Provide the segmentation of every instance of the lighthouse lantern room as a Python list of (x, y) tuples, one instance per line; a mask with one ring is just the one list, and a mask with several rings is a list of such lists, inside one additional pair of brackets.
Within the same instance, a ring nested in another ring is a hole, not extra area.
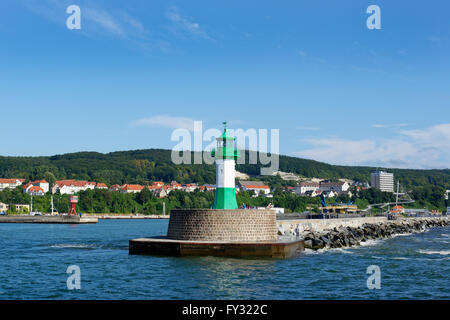
[(237, 209), (238, 207), (236, 199), (235, 186), (235, 161), (240, 155), (239, 149), (235, 148), (235, 138), (228, 135), (227, 132), (226, 121), (223, 122), (224, 128), (223, 134), (220, 137), (216, 138), (217, 142), (217, 149), (213, 149), (211, 152), (211, 156), (215, 159), (216, 165), (216, 191), (213, 209)]

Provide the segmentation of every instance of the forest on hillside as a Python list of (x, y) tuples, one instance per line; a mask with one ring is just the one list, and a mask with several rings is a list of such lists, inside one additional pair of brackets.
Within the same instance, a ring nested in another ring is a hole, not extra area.
[[(171, 160), (171, 151), (162, 149), (146, 149), (140, 150), (113, 152), (105, 154), (94, 152), (82, 152), (44, 157), (6, 157), (0, 156), (0, 178), (23, 178), (31, 180), (45, 179), (51, 183), (57, 180), (70, 179), (87, 180), (106, 183), (108, 185), (130, 183), (148, 184), (149, 181), (163, 181), (168, 182), (175, 180), (181, 183), (196, 182), (200, 184), (215, 184), (215, 166), (204, 164), (187, 164), (175, 165)], [(370, 171), (384, 168), (337, 166), (310, 160), (280, 155), (279, 160), (279, 171), (291, 172), (307, 178), (321, 178), (333, 180), (344, 178), (365, 182), (370, 181)], [(387, 170), (394, 173), (396, 179), (400, 179), (402, 185), (408, 188), (416, 187), (437, 186), (443, 188), (450, 189), (450, 169), (436, 170), (390, 169)], [(249, 152), (245, 151), (241, 153), (245, 158), (247, 164), (237, 164), (236, 169), (257, 179), (270, 180), (268, 176), (259, 176), (261, 164), (248, 164)]]

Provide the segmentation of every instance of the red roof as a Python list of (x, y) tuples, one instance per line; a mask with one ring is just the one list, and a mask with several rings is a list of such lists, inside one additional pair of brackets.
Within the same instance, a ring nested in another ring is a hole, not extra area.
[(246, 185), (245, 188), (247, 188), (248, 190), (248, 188), (263, 189), (269, 189), (269, 186), (265, 185), (261, 186), (255, 185)]
[(107, 188), (107, 185), (103, 183), (97, 183), (96, 186), (98, 188)]
[(0, 179), (0, 183), (7, 183), (12, 184), (17, 182), (17, 180), (20, 180), (18, 181), (22, 180), (21, 182), (25, 181), (25, 179), (4, 179)]
[(41, 192), (44, 193), (44, 191), (41, 187), (37, 186), (34, 186), (32, 187), (28, 190), (31, 193)]
[(66, 180), (56, 181), (56, 183), (55, 184), (59, 186), (61, 188), (64, 186), (84, 187), (91, 185), (95, 186), (97, 184), (94, 182), (84, 181), (80, 181), (70, 179)]
[(122, 190), (142, 190), (144, 187), (140, 185), (126, 184), (122, 186)]

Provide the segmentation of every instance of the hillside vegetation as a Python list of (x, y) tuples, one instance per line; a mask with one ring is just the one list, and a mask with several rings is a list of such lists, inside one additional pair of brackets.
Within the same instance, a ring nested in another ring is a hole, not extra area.
[[(171, 162), (171, 150), (155, 149), (114, 152), (105, 154), (94, 152), (83, 152), (45, 157), (0, 157), (0, 177), (5, 178), (46, 179), (51, 183), (56, 180), (69, 179), (89, 180), (108, 184), (139, 183), (144, 184), (150, 181), (161, 180), (167, 182), (175, 180), (181, 183), (196, 182), (200, 184), (208, 183), (215, 184), (215, 166), (203, 164), (197, 165), (176, 165)], [(383, 168), (363, 167), (337, 166), (315, 161), (286, 156), (279, 156), (279, 171), (290, 172), (309, 178), (315, 177), (335, 180), (341, 178), (345, 178), (369, 182), (371, 171)], [(430, 185), (450, 189), (450, 169), (435, 170), (390, 169), (405, 187), (424, 187)], [(255, 177), (259, 175), (261, 165), (256, 164), (237, 165), (237, 170)], [(244, 152), (248, 163), (248, 152)]]

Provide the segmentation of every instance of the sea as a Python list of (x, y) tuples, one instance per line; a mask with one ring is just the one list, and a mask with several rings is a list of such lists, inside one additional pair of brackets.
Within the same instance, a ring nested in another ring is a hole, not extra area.
[(98, 224), (80, 225), (33, 224), (0, 224), (0, 299), (182, 299), (273, 299), (277, 300), (332, 299), (450, 299), (450, 228), (433, 228), (421, 233), (408, 234), (382, 240), (369, 241), (358, 247), (317, 251), (306, 251), (297, 257), (285, 260), (206, 257), (172, 257), (128, 255), (128, 243), (130, 239), (167, 234), (168, 219), (137, 220), (99, 220)]

